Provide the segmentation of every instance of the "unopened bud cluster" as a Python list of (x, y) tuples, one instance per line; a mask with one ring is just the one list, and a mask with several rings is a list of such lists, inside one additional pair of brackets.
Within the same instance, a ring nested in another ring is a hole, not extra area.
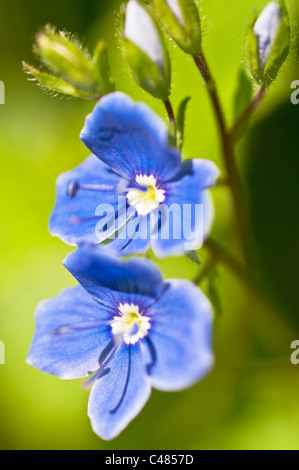
[[(202, 35), (200, 18), (197, 6), (194, 0), (128, 0), (124, 12), (124, 19), (122, 35), (125, 57), (134, 78), (138, 85), (155, 97), (164, 101), (168, 100), (171, 90), (171, 64), (162, 27), (184, 52), (192, 56), (195, 60), (202, 56)], [(106, 94), (114, 91), (114, 81), (111, 77), (106, 46), (102, 41), (97, 46), (92, 57), (79, 42), (64, 32), (58, 31), (47, 25), (44, 30), (37, 35), (34, 51), (46, 67), (47, 71), (37, 69), (23, 62), (24, 69), (43, 87), (54, 92), (89, 100), (97, 100)], [(270, 1), (259, 16), (255, 11), (247, 29), (246, 38), (246, 54), (251, 75), (260, 87), (267, 88), (276, 77), (290, 50), (290, 24), (288, 12), (283, 0)]]
[(99, 99), (101, 96), (114, 90), (114, 84), (110, 74), (108, 63), (106, 47), (103, 42), (99, 43), (92, 58), (80, 43), (68, 34), (62, 31), (57, 32), (53, 27), (46, 26), (44, 30), (37, 35), (36, 39), (36, 43), (33, 50), (47, 69), (46, 73), (30, 65), (23, 63), (24, 69), (41, 85), (45, 88), (54, 92), (88, 100), (92, 100)]

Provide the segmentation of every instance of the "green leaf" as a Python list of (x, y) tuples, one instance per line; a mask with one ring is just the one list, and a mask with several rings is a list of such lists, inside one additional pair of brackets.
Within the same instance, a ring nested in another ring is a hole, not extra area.
[(23, 62), (23, 68), (25, 72), (29, 74), (33, 78), (30, 78), (34, 80), (41, 86), (45, 89), (57, 93), (79, 98), (90, 101), (98, 100), (102, 96), (95, 93), (83, 90), (77, 88), (65, 81), (59, 78), (49, 74), (41, 72), (28, 64)]
[(198, 255), (196, 251), (193, 250), (191, 251), (186, 252), (187, 259), (188, 257), (190, 260), (198, 265), (201, 265), (201, 262)]
[(238, 83), (234, 98), (234, 116), (237, 120), (249, 105), (252, 99), (253, 95), (253, 83), (249, 78), (244, 68), (242, 66), (239, 71), (238, 78)]
[(168, 124), (168, 142), (170, 146), (175, 147), (176, 147), (177, 141), (176, 128), (175, 124), (171, 122), (171, 123)]
[(290, 27), (286, 20), (284, 19), (280, 27), (274, 44), (269, 58), (264, 71), (264, 81), (265, 85), (269, 85), (276, 77), (281, 67), (285, 61), (288, 55), (290, 47)]
[[(171, 67), (170, 60), (164, 37), (160, 26), (152, 12), (147, 8), (140, 5), (140, 3), (130, 0), (127, 6), (125, 19), (124, 32), (124, 50), (127, 61), (136, 82), (145, 90), (153, 96), (162, 100), (166, 100), (170, 94), (171, 84)], [(134, 27), (134, 23), (138, 20), (138, 14), (146, 26), (144, 31)]]
[(115, 91), (115, 83), (113, 78), (111, 74), (108, 59), (108, 51), (106, 46), (103, 41), (99, 41), (96, 47), (92, 61), (93, 68), (95, 77), (100, 87), (104, 93), (109, 93)]
[(178, 110), (177, 121), (177, 129), (178, 149), (182, 149), (184, 141), (185, 120), (187, 106), (191, 98), (192, 97), (185, 97), (181, 102)]
[(133, 43), (125, 38), (124, 41), (126, 57), (135, 81), (139, 84), (138, 85), (158, 99), (166, 100), (170, 93), (170, 64), (167, 56), (165, 73), (163, 73), (159, 67), (140, 49)]
[(220, 296), (217, 283), (218, 274), (217, 270), (214, 270), (207, 279), (207, 294), (214, 308), (215, 314), (219, 316), (222, 315), (222, 305)]
[(257, 38), (255, 34), (253, 29), (258, 16), (255, 11), (253, 12), (248, 26), (246, 32), (245, 47), (248, 65), (252, 76), (257, 83), (261, 85), (262, 83), (262, 75), (260, 69), (259, 59), (258, 44)]
[(193, 0), (177, 0), (181, 14), (182, 19), (178, 18), (177, 13), (166, 0), (153, 0), (157, 12), (161, 23), (165, 29), (183, 51), (192, 55), (197, 55), (201, 49), (201, 28), (199, 15), (197, 7)]

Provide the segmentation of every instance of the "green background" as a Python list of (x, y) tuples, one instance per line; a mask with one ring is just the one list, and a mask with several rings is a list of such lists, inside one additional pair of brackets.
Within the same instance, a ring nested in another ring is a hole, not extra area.
[[(31, 52), (35, 33), (47, 22), (77, 33), (93, 48), (99, 38), (106, 38), (110, 46), (110, 57), (118, 88), (147, 103), (165, 118), (163, 107), (135, 85), (122, 58), (115, 32), (119, 2), (110, 0), (56, 0), (40, 2), (33, 0), (0, 0), (0, 78), (6, 86), (6, 103), (0, 107), (0, 257), (0, 338), (6, 347), (6, 365), (0, 365), (0, 449), (299, 449), (299, 368), (290, 363), (290, 343), (299, 337), (298, 294), (298, 229), (299, 107), (290, 103), (291, 82), (299, 78), (296, 25), (291, 56), (255, 117), (247, 137), (238, 145), (238, 160), (246, 188), (256, 275), (272, 300), (272, 307), (248, 293), (241, 281), (220, 263), (215, 280), (221, 305), (216, 314), (214, 343), (216, 363), (210, 375), (199, 384), (183, 392), (170, 394), (154, 391), (144, 410), (116, 441), (104, 442), (92, 433), (86, 413), (88, 393), (82, 389), (81, 381), (65, 382), (43, 374), (24, 363), (34, 330), (34, 310), (39, 300), (57, 295), (61, 289), (76, 284), (60, 262), (71, 249), (48, 233), (47, 224), (53, 206), (55, 178), (62, 172), (79, 164), (89, 153), (78, 138), (85, 119), (94, 104), (76, 100), (52, 98), (28, 81), (21, 68), (21, 60), (36, 64)], [(232, 123), (234, 97), (240, 65), (244, 63), (243, 36), (252, 7), (260, 9), (267, 3), (262, 0), (204, 0), (200, 4), (206, 55), (217, 81), (228, 122)], [(201, 79), (191, 59), (184, 55), (172, 42), (168, 41), (172, 59), (173, 101), (175, 108), (186, 95), (192, 96), (187, 116), (184, 156), (212, 159), (223, 169), (212, 111)], [(213, 189), (217, 215), (213, 231), (214, 237), (238, 255), (237, 245), (230, 228), (233, 210), (229, 194), (225, 188)], [(192, 279), (198, 269), (190, 260), (173, 258), (159, 263), (166, 277), (183, 277)], [(298, 0), (289, 0), (292, 23), (299, 20)], [(201, 259), (206, 260), (205, 249), (201, 249)]]

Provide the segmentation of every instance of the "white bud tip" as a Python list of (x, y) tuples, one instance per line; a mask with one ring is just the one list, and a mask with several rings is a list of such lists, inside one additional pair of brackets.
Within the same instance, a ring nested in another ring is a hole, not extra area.
[(164, 72), (164, 52), (159, 33), (153, 20), (149, 13), (139, 4), (137, 0), (130, 0), (127, 6), (126, 13), (124, 34), (126, 39), (127, 39), (133, 43), (153, 61), (159, 67), (162, 72)]
[(274, 44), (282, 19), (281, 6), (276, 2), (270, 2), (265, 8), (260, 15), (257, 20), (254, 26), (254, 32), (257, 37), (258, 41), (259, 51), (259, 56), (261, 69), (264, 70), (271, 53), (272, 48)]

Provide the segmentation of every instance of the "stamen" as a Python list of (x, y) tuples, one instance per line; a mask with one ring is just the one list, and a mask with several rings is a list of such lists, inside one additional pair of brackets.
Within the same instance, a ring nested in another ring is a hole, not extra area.
[(74, 180), (70, 180), (72, 181), (69, 181), (67, 189), (67, 195), (69, 198), (73, 198), (75, 197), (77, 193), (79, 188), (79, 184), (78, 181)]
[(68, 325), (62, 326), (57, 329), (52, 331), (52, 335), (61, 335), (71, 333), (71, 332), (82, 331), (90, 329), (94, 329), (99, 328), (103, 326), (108, 326), (112, 323), (109, 321), (105, 322), (93, 322), (84, 324), (80, 324), (73, 326)]
[(122, 404), (126, 395), (128, 387), (131, 371), (131, 344), (129, 347), (129, 359), (127, 375), (124, 389), (121, 397), (117, 405), (114, 409), (110, 411), (110, 414), (115, 414), (118, 410)]
[(127, 192), (136, 190), (136, 189), (145, 193), (148, 191), (148, 187), (143, 185), (141, 185), (137, 183), (136, 182), (136, 186), (132, 187), (126, 187), (125, 191), (127, 191)]
[[(115, 209), (115, 212), (108, 214), (97, 215), (88, 217), (84, 217), (80, 218), (76, 216), (72, 216), (71, 219), (71, 223), (75, 225), (86, 222), (99, 221), (106, 218), (106, 217), (111, 215), (111, 217), (105, 224), (109, 226), (110, 223), (114, 221), (117, 222), (119, 219), (124, 213), (126, 208), (125, 207), (118, 210)], [(113, 206), (116, 204), (110, 204)]]
[(67, 191), (67, 196), (70, 198), (74, 198), (77, 194), (79, 190), (89, 191), (100, 192), (115, 192), (116, 188), (112, 186), (101, 184), (80, 184), (79, 181), (75, 180), (70, 180), (68, 184)]
[(83, 184), (85, 185), (80, 184), (79, 187), (80, 190), (90, 191), (101, 192), (115, 192), (115, 187), (103, 184)]
[(81, 223), (88, 222), (92, 221), (99, 220), (105, 216), (95, 216), (83, 218), (78, 218), (80, 217), (73, 216), (71, 219), (71, 223), (75, 225), (77, 225)]

